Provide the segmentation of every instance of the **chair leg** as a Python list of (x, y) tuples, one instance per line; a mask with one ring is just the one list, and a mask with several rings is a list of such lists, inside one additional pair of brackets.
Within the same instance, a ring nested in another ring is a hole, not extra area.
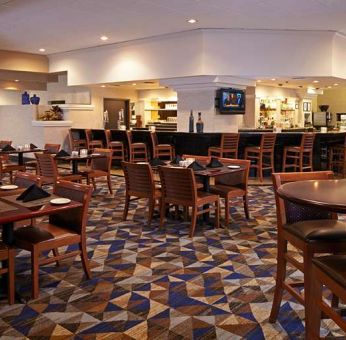
[[(56, 248), (52, 249), (52, 250), (54, 257), (60, 256), (59, 255), (59, 253), (58, 248)], [(60, 265), (60, 261), (58, 260), (56, 260), (56, 264), (58, 268)]]
[(86, 246), (85, 242), (81, 241), (79, 244), (79, 246), (81, 253), (81, 258), (84, 271), (87, 278), (90, 279), (92, 278), (91, 272), (89, 266), (89, 260), (87, 255)]
[(38, 298), (39, 294), (39, 253), (35, 246), (31, 253), (31, 257), (32, 277), (32, 298), (34, 299)]
[(15, 279), (15, 259), (14, 261), (15, 255), (15, 250), (13, 249), (9, 249), (9, 253), (8, 264), (7, 263), (8, 269), (8, 302), (9, 304), (13, 304), (15, 301), (15, 283), (14, 285)]
[(229, 200), (226, 196), (224, 200), (225, 202), (225, 222), (227, 227), (229, 224), (229, 214), (230, 216), (229, 209)]
[(247, 195), (244, 195), (243, 198), (244, 211), (245, 213), (246, 219), (250, 219), (249, 209), (248, 204), (248, 199)]
[(130, 200), (130, 195), (129, 197), (126, 193), (125, 200), (125, 204), (123, 214), (123, 221), (126, 221), (128, 213)]
[(111, 179), (110, 175), (107, 175), (107, 180), (109, 192), (111, 195), (113, 192), (112, 193)]
[(91, 179), (94, 191), (96, 190), (96, 184), (94, 176), (92, 179)]
[(310, 320), (309, 324), (306, 324), (305, 329), (305, 337), (307, 340), (314, 339), (320, 339), (320, 327), (322, 314), (321, 309), (319, 304), (322, 300), (322, 284), (317, 280), (312, 281), (312, 295), (314, 298), (315, 303), (309, 305), (305, 308), (308, 308), (308, 313), (310, 316)]
[(193, 237), (195, 229), (197, 217), (197, 206), (193, 206), (192, 209), (191, 224), (190, 228), (190, 232), (189, 236), (190, 238)]
[(160, 229), (162, 229), (164, 224), (165, 215), (166, 209), (166, 204), (163, 202), (161, 202), (160, 211)]
[(287, 253), (287, 241), (279, 238), (281, 237), (278, 235), (277, 252), (277, 264), (276, 283), (273, 301), (272, 307), (269, 319), (269, 323), (275, 323), (277, 319), (282, 299), (283, 291), (283, 284), (285, 280), (286, 276), (286, 270), (287, 262), (285, 258), (285, 254)]
[(219, 228), (220, 226), (220, 201), (218, 198), (215, 202), (215, 219), (214, 224), (215, 228)]
[(258, 165), (259, 177), (261, 184), (263, 181), (263, 155), (261, 152), (259, 155)]
[(153, 216), (154, 208), (155, 204), (155, 200), (149, 199), (149, 205), (148, 220), (148, 226), (152, 225), (151, 224), (151, 223)]
[(302, 172), (303, 172), (303, 162), (304, 156), (303, 152), (300, 152), (299, 157), (299, 171)]
[(313, 304), (315, 299), (312, 295), (312, 285), (313, 283), (311, 279), (312, 273), (312, 263), (313, 253), (309, 247), (307, 249), (303, 251), (304, 271), (304, 296), (305, 318), (305, 324), (308, 328), (310, 324), (310, 317), (308, 309), (311, 304)]
[(284, 149), (283, 157), (283, 161), (282, 170), (284, 172), (286, 172), (286, 164), (287, 158), (286, 160), (287, 156), (287, 149)]

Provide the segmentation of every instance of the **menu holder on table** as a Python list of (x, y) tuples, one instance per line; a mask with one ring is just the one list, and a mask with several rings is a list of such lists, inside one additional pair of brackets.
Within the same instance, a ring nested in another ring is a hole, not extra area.
[(29, 187), (16, 198), (17, 201), (20, 200), (24, 202), (27, 202), (44, 198), (49, 197), (52, 195), (41, 188), (36, 185), (37, 184), (33, 184)]

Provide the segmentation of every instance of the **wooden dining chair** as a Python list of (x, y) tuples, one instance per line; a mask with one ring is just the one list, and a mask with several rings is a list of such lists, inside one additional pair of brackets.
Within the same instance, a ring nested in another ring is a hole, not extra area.
[(172, 160), (175, 156), (175, 149), (173, 145), (169, 144), (159, 144), (156, 132), (150, 132), (151, 139), (153, 148), (153, 158), (158, 158), (163, 157), (167, 159)]
[[(82, 207), (68, 210), (68, 212), (61, 212), (49, 215), (49, 221), (39, 223), (35, 226), (27, 226), (14, 231), (15, 247), (31, 252), (32, 288), (32, 298), (37, 298), (39, 294), (39, 266), (55, 262), (59, 265), (59, 261), (69, 257), (81, 256), (82, 264), (86, 277), (90, 279), (91, 275), (86, 247), (86, 225), (88, 218), (88, 208), (91, 197), (92, 188), (91, 186), (74, 183), (66, 181), (59, 181), (55, 183), (53, 193), (58, 196), (67, 198), (82, 203)], [(59, 254), (58, 249), (61, 247), (67, 247), (78, 243), (79, 249), (68, 251), (63, 254)], [(48, 257), (43, 254), (53, 250), (53, 256)]]
[(127, 141), (128, 141), (129, 153), (129, 161), (131, 162), (135, 162), (142, 161), (147, 162), (148, 160), (148, 153), (147, 146), (145, 143), (139, 142), (133, 143), (132, 138), (132, 132), (130, 131), (126, 131)]
[(0, 140), (0, 150), (7, 145), (12, 145), (12, 141), (10, 140)]
[(112, 135), (111, 130), (107, 129), (109, 130), (105, 130), (105, 134), (106, 138), (107, 148), (112, 150), (112, 160), (116, 160), (125, 161), (125, 147), (123, 142), (122, 141), (118, 141), (112, 140)]
[(77, 151), (84, 148), (87, 148), (87, 142), (85, 138), (79, 138), (81, 137), (76, 138), (75, 133), (76, 135), (77, 131), (76, 132), (71, 129), (69, 129), (69, 139), (71, 151), (77, 150)]
[(243, 201), (244, 210), (246, 218), (249, 219), (248, 196), (248, 189), (247, 189), (250, 166), (250, 161), (248, 160), (235, 159), (223, 158), (219, 158), (219, 161), (226, 166), (241, 166), (244, 170), (239, 172), (226, 174), (215, 178), (215, 185), (210, 185), (210, 192), (218, 195), (225, 200), (225, 221), (227, 226), (229, 223), (229, 218), (230, 200), (234, 198), (241, 197)]
[(131, 201), (144, 198), (148, 200), (149, 209), (148, 216), (148, 225), (150, 225), (152, 220), (155, 206), (157, 203), (160, 207), (161, 197), (161, 191), (155, 184), (153, 172), (151, 167), (149, 163), (141, 163), (121, 162), (122, 167), (124, 172), (126, 189), (125, 194), (125, 203), (123, 215), (124, 222), (127, 218), (129, 207)]
[(305, 339), (320, 339), (320, 329), (322, 313), (331, 319), (346, 333), (346, 322), (340, 310), (334, 309), (332, 301), (327, 304), (326, 296), (323, 296), (323, 288), (327, 288), (330, 291), (342, 301), (346, 301), (346, 255), (330, 255), (316, 258), (312, 260), (312, 278), (311, 276), (313, 302), (307, 306), (310, 317), (310, 322), (306, 326)]
[(221, 144), (219, 147), (213, 146), (209, 147), (208, 151), (208, 155), (210, 156), (223, 157), (227, 157), (237, 159), (238, 157), (238, 149), (240, 133), (222, 133), (221, 138)]
[(52, 184), (59, 180), (63, 180), (70, 181), (79, 182), (82, 180), (82, 176), (78, 174), (59, 174), (56, 162), (54, 158), (51, 154), (39, 153), (34, 153), (37, 161), (38, 176), (39, 175), (42, 181), (42, 184)]
[(112, 150), (108, 149), (104, 149), (94, 148), (94, 152), (105, 157), (100, 158), (92, 158), (90, 163), (90, 167), (88, 167), (80, 174), (87, 179), (87, 184), (90, 184), (91, 181), (95, 191), (96, 189), (96, 184), (95, 179), (101, 177), (106, 177), (109, 191), (112, 195), (111, 175), (112, 155)]
[(259, 176), (260, 182), (263, 182), (263, 170), (271, 170), (272, 174), (274, 171), (274, 151), (277, 134), (275, 133), (263, 133), (261, 137), (261, 141), (259, 146), (253, 146), (245, 148), (245, 159), (251, 161), (250, 168), (254, 168)]
[(160, 217), (160, 227), (163, 228), (166, 209), (169, 204), (172, 204), (176, 206), (182, 206), (187, 208), (192, 207), (191, 223), (189, 236), (193, 237), (196, 225), (197, 216), (214, 210), (215, 214), (215, 228), (219, 228), (219, 196), (214, 194), (198, 191), (194, 173), (192, 169), (186, 168), (177, 168), (167, 167), (159, 167), (159, 172), (162, 190), (162, 197)]
[(40, 186), (42, 185), (42, 181), (40, 177), (36, 175), (26, 172), (16, 172), (13, 183), (14, 184), (21, 188), (27, 188), (31, 186), (33, 184), (37, 184), (35, 185)]
[(15, 301), (15, 249), (10, 246), (7, 245), (1, 241), (0, 242), (0, 260), (2, 264), (2, 266), (0, 269), (0, 275), (2, 275), (6, 274), (7, 276), (7, 285), (8, 303), (12, 305)]
[[(57, 144), (47, 143), (44, 145), (44, 149), (43, 153), (53, 154), (51, 155), (53, 155), (58, 153), (60, 149), (61, 145), (62, 144)], [(36, 160), (32, 160), (25, 162), (26, 169), (34, 169), (36, 172), (37, 174), (37, 160), (35, 159)]]
[[(315, 137), (315, 133), (304, 133), (302, 137), (300, 146), (288, 146), (284, 147), (283, 159), (283, 163), (282, 170), (285, 171), (290, 168), (293, 168), (293, 171), (298, 171), (302, 172), (305, 170), (313, 171), (313, 146)], [(288, 162), (291, 160), (293, 162)]]
[(93, 138), (92, 130), (90, 129), (85, 129), (85, 132), (87, 149), (93, 152), (95, 148), (103, 148), (103, 142), (102, 140), (98, 140), (94, 139)]
[(199, 162), (202, 162), (204, 164), (208, 164), (210, 162), (211, 158), (210, 156), (195, 155), (187, 154), (183, 154), (182, 157), (184, 159), (189, 159), (187, 158), (194, 159)]
[(9, 176), (10, 182), (12, 185), (13, 181), (13, 174), (17, 171), (25, 171), (26, 169), (25, 165), (21, 165), (14, 163), (8, 161), (8, 157), (1, 155), (0, 156), (0, 182), (2, 179), (4, 174), (8, 174)]
[[(325, 253), (335, 253), (344, 251), (346, 248), (346, 226), (345, 222), (338, 221), (336, 214), (320, 209), (298, 205), (282, 199), (277, 192), (278, 189), (282, 184), (295, 181), (312, 180), (323, 180), (331, 179), (334, 174), (330, 171), (323, 171), (319, 172), (275, 173), (272, 176), (276, 203), (277, 221), (277, 261), (276, 284), (273, 302), (269, 320), (272, 323), (276, 321), (280, 307), (284, 289), (305, 306), (305, 318), (307, 323), (308, 318), (306, 306), (310, 303), (311, 297), (311, 275), (312, 259), (316, 254)], [(286, 279), (287, 263), (288, 263), (304, 273), (304, 282), (287, 283)], [(302, 254), (302, 263), (288, 252), (288, 243), (295, 247)], [(304, 286), (304, 296), (300, 291), (295, 289)]]
[(344, 143), (345, 144), (336, 145), (332, 146), (329, 150), (329, 169), (339, 174), (344, 178), (346, 177), (346, 138), (345, 136)]

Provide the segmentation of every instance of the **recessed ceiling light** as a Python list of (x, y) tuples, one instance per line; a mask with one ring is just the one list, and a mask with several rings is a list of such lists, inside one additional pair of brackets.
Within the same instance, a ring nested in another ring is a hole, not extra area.
[(132, 83), (133, 87), (134, 86), (138, 85), (136, 83)]
[(337, 83), (332, 84), (335, 86), (336, 86), (340, 85)]
[(105, 85), (101, 85), (102, 88), (105, 88), (107, 86)]
[(44, 52), (47, 51), (43, 48), (40, 48), (39, 50), (40, 52)]
[(193, 24), (198, 22), (199, 21), (193, 18), (191, 18), (187, 20), (188, 23)]
[(333, 87), (332, 86), (328, 86), (329, 89)]
[(261, 83), (263, 81), (261, 80), (257, 80), (258, 83)]
[(276, 81), (276, 78), (273, 78), (270, 80), (275, 81)]
[(103, 41), (107, 41), (109, 38), (106, 36), (102, 36), (99, 38)]
[(319, 83), (319, 80), (314, 80), (313, 83)]
[(16, 82), (19, 82), (19, 80), (17, 79), (13, 80)]

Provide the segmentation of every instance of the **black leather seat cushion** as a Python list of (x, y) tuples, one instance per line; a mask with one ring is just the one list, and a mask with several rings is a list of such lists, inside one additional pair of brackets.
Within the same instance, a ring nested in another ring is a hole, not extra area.
[(325, 256), (314, 259), (313, 260), (314, 265), (315, 265), (325, 273), (331, 278), (342, 286), (346, 288), (346, 255), (331, 255), (329, 256)]
[(335, 220), (310, 220), (289, 224), (284, 225), (284, 229), (289, 232), (298, 237), (308, 242), (319, 241), (346, 241), (346, 223), (341, 221)]

